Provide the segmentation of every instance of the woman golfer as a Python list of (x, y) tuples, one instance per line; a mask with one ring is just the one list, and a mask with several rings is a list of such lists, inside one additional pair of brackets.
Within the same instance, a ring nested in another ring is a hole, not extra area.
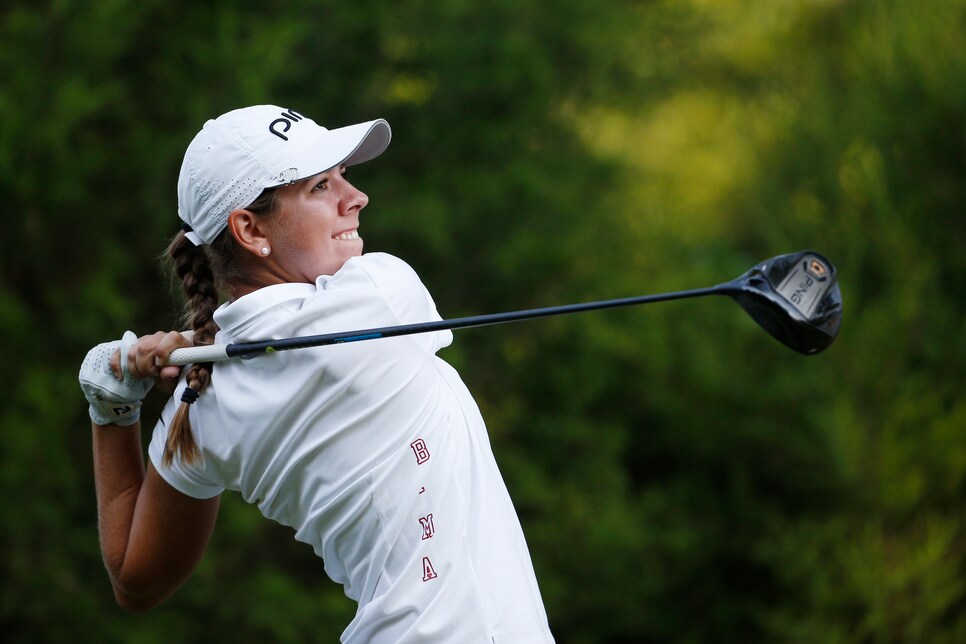
[[(328, 573), (359, 606), (342, 642), (542, 643), (553, 642), (521, 527), (494, 459), (478, 408), (457, 373), (435, 353), (452, 342), (450, 331), (278, 353), (185, 368), (160, 367), (173, 349), (191, 344), (178, 332), (136, 338), (133, 333), (90, 350), (79, 377), (89, 402), (102, 551), (119, 604), (137, 611), (156, 606), (184, 582), (202, 557), (215, 524), (221, 492), (234, 489), (269, 518), (295, 529), (295, 538), (312, 546)], [(363, 254), (359, 215), (369, 199), (345, 177), (345, 168), (379, 156), (390, 141), (390, 128), (383, 119), (327, 131), (302, 114), (274, 106), (253, 106), (210, 120), (188, 146), (179, 178), (178, 199), (182, 228), (167, 250), (183, 287), (193, 345), (317, 334), (441, 319), (429, 294), (409, 265), (388, 254)], [(140, 440), (139, 403), (155, 381), (172, 396), (154, 430), (145, 471)]]

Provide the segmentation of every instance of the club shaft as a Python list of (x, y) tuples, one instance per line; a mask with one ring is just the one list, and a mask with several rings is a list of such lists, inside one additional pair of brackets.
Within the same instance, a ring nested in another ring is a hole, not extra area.
[(186, 348), (173, 351), (167, 364), (182, 365), (197, 362), (216, 361), (238, 357), (248, 357), (263, 353), (323, 346), (440, 331), (500, 324), (524, 320), (605, 309), (722, 294), (727, 292), (722, 285), (712, 287), (640, 296), (491, 314), (419, 323), (326, 334), (247, 342)]

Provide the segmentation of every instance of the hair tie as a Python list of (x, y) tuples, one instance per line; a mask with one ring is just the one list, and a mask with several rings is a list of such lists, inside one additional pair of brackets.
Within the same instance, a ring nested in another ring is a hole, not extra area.
[(199, 393), (189, 386), (184, 389), (181, 399), (181, 402), (186, 403), (189, 405), (194, 403), (199, 397)]

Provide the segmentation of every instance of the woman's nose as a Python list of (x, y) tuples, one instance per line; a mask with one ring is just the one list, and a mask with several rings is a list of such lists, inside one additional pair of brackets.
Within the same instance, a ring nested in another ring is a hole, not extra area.
[(344, 210), (344, 214), (363, 209), (368, 204), (369, 198), (365, 193), (355, 187), (347, 181), (345, 182), (347, 193), (343, 201), (345, 205)]

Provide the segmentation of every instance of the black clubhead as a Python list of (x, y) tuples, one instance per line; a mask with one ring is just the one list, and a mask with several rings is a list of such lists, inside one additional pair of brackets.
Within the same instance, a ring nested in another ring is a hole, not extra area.
[(768, 333), (787, 346), (805, 355), (817, 354), (829, 346), (837, 337), (842, 315), (842, 301), (835, 268), (828, 259), (815, 251), (803, 251), (796, 253), (778, 256), (761, 263), (738, 278), (721, 286), (722, 291), (729, 295)]

